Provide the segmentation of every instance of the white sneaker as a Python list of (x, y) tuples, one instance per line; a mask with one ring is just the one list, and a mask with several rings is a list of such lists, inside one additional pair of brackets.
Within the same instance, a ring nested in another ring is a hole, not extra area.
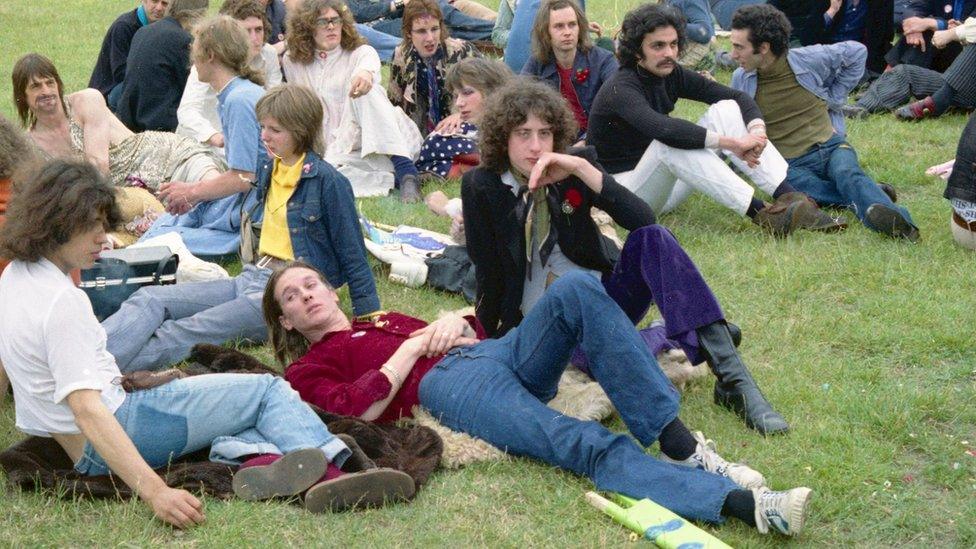
[(428, 270), (427, 265), (421, 261), (395, 261), (390, 264), (390, 272), (389, 279), (391, 282), (407, 286), (413, 288), (417, 288), (423, 285), (426, 281)]
[(807, 516), (809, 503), (812, 496), (812, 490), (805, 487), (800, 487), (785, 491), (772, 491), (765, 487), (753, 490), (755, 501), (755, 517), (756, 526), (760, 533), (768, 533), (771, 527), (782, 534), (789, 536), (795, 536), (802, 530)]
[(700, 469), (726, 477), (745, 489), (756, 489), (765, 485), (765, 480), (762, 474), (745, 465), (728, 462), (717, 453), (714, 441), (705, 438), (702, 432), (695, 431), (691, 433), (698, 443), (695, 453), (685, 460), (674, 460), (662, 454), (661, 459), (666, 462)]

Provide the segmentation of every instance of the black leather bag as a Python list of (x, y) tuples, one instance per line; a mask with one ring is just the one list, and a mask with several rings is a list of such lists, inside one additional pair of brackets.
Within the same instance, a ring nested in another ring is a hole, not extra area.
[(141, 248), (127, 248), (103, 252), (93, 267), (81, 271), (81, 281), (80, 286), (90, 299), (96, 317), (100, 321), (115, 313), (129, 296), (143, 286), (152, 285), (175, 284), (179, 257), (166, 246), (153, 246)]

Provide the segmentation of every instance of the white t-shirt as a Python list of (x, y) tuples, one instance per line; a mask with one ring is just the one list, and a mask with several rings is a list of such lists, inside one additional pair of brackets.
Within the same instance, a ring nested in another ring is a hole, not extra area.
[(26, 433), (39, 436), (80, 433), (65, 399), (72, 392), (82, 389), (101, 390), (101, 400), (113, 414), (123, 402), (126, 395), (118, 381), (121, 375), (113, 356), (106, 351), (106, 333), (95, 317), (89, 300), (82, 290), (75, 287), (71, 279), (48, 259), (30, 263), (16, 260), (11, 262), (0, 277), (0, 359), (14, 389), (15, 401), (16, 427)]

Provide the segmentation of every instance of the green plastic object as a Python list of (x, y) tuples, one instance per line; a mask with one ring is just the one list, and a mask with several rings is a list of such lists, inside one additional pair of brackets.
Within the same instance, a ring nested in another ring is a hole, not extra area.
[(611, 501), (591, 491), (586, 493), (586, 498), (589, 503), (632, 531), (661, 547), (667, 549), (732, 549), (728, 545), (665, 508), (648, 499), (637, 500), (615, 493), (610, 493)]

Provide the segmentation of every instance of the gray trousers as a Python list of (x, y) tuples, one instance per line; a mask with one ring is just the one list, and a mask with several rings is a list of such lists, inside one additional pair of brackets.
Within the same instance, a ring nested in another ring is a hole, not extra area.
[(944, 74), (915, 65), (902, 64), (885, 73), (874, 82), (856, 104), (872, 113), (893, 110), (913, 99), (922, 99), (932, 95), (947, 84), (953, 88), (953, 106), (968, 109), (976, 108), (976, 45), (968, 45), (963, 49)]

